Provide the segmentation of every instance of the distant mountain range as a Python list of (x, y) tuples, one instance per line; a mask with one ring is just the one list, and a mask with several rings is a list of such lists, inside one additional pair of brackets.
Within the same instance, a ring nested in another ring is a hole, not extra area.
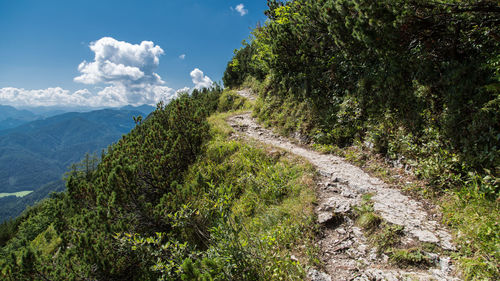
[(0, 130), (11, 128), (15, 127), (28, 122), (38, 119), (38, 116), (32, 112), (27, 110), (19, 110), (11, 106), (0, 105)]
[(145, 117), (155, 109), (150, 106), (144, 106), (138, 107), (128, 106), (118, 109), (105, 109), (86, 112), (75, 112), (65, 113), (45, 118), (30, 111), (17, 109), (7, 106), (0, 106), (0, 125), (10, 119), (12, 124), (18, 121), (18, 127), (0, 129), (0, 193), (10, 193), (28, 190), (33, 190), (34, 192), (22, 198), (11, 196), (0, 198), (0, 221), (7, 217), (18, 215), (25, 207), (47, 196), (50, 192), (63, 190), (64, 186), (61, 180), (64, 174), (72, 163), (79, 162), (86, 153), (100, 152), (114, 142), (118, 141), (122, 135), (128, 133), (135, 125), (132, 117), (141, 115)]
[[(0, 105), (0, 130), (3, 130), (17, 127), (21, 125), (29, 122), (54, 116), (70, 112), (87, 112), (99, 110), (104, 108), (73, 107), (27, 107), (18, 109), (14, 107), (6, 105)], [(155, 107), (148, 105), (134, 106), (128, 105), (120, 108), (112, 108), (110, 109), (122, 110), (137, 111), (142, 112), (146, 116), (153, 111)]]

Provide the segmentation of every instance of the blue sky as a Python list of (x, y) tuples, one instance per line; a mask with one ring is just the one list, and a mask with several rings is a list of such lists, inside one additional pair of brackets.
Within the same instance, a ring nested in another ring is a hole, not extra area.
[[(92, 106), (151, 103), (157, 99), (168, 96), (179, 89), (205, 85), (211, 81), (219, 82), (233, 50), (241, 46), (241, 41), (248, 38), (252, 27), (265, 20), (266, 1), (196, 0), (150, 0), (134, 1), (80, 0), (74, 1), (0, 0), (0, 104), (8, 104), (16, 106), (37, 105), (70, 105), (77, 102)], [(96, 53), (101, 57), (94, 61)]]

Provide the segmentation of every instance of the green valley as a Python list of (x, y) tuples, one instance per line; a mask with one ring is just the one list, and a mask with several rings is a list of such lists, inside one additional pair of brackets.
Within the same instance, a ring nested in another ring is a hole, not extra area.
[[(52, 192), (58, 192), (64, 189), (63, 177), (73, 163), (78, 162), (83, 159), (86, 153), (91, 154), (93, 158), (110, 144), (116, 141), (124, 134), (128, 133), (135, 125), (133, 117), (145, 115), (142, 111), (124, 109), (120, 110), (106, 109), (102, 110), (80, 113), (67, 113), (29, 122), (17, 127), (0, 131), (0, 192), (5, 195), (0, 197), (0, 221), (18, 216), (25, 208), (46, 197)], [(19, 192), (32, 189), (33, 193), (26, 196), (14, 196)], [(134, 109), (132, 106), (127, 109)]]

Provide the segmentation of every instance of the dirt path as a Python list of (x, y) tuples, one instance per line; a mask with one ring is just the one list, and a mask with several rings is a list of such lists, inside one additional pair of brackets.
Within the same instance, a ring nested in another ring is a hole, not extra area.
[[(454, 250), (450, 233), (428, 214), (421, 203), (406, 196), (398, 190), (389, 188), (384, 182), (367, 174), (359, 168), (348, 163), (338, 156), (321, 154), (308, 148), (297, 145), (288, 140), (262, 127), (252, 118), (250, 112), (230, 117), (227, 121), (242, 137), (251, 138), (282, 149), (305, 158), (316, 167), (320, 174), (317, 193), (318, 199), (318, 205), (316, 209), (318, 220), (323, 226), (323, 235), (318, 242), (321, 254), (321, 258), (325, 266), (322, 272), (312, 268), (308, 274), (310, 280), (460, 280), (453, 276), (453, 266), (449, 257), (438, 254), (444, 250)], [(354, 224), (352, 217), (353, 207), (361, 205), (362, 195), (367, 193), (374, 194), (371, 198), (375, 212), (385, 221), (403, 228), (403, 235), (400, 247), (409, 248), (422, 242), (435, 245), (437, 249), (433, 252), (425, 252), (432, 264), (430, 267), (422, 269), (402, 269), (392, 266), (385, 254), (378, 254), (375, 248), (369, 244), (362, 230)]]
[(244, 89), (237, 91), (238, 95), (239, 95), (248, 99), (249, 100), (253, 101), (257, 99), (256, 98), (252, 91), (253, 90), (247, 89)]

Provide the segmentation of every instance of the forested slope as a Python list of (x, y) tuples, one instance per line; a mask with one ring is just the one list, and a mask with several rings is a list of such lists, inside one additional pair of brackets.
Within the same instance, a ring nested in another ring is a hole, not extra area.
[(404, 167), (428, 183), (427, 188), (416, 192), (441, 202), (445, 212), (444, 221), (455, 229), (458, 240), (462, 243), (460, 258), (466, 277), (480, 279), (498, 277), (500, 229), (499, 225), (500, 123), (500, 7), (497, 1), (403, 1), (309, 0), (279, 1), (269, 0), (268, 21), (254, 29), (253, 35), (236, 53), (229, 63), (223, 78), (224, 84), (231, 87), (251, 86), (259, 95), (254, 113), (265, 124), (276, 127), (284, 134), (297, 136), (323, 150), (345, 154), (344, 147), (354, 146), (381, 154), (390, 163)]
[(63, 174), (71, 164), (80, 161), (86, 153), (100, 152), (106, 146), (116, 141), (124, 134), (128, 133), (135, 125), (132, 117), (142, 115), (140, 111), (112, 110), (107, 109), (83, 113), (68, 113), (30, 122), (15, 128), (0, 131), (0, 192), (15, 192), (25, 190), (34, 190), (50, 182), (62, 179)]
[(304, 267), (290, 258), (291, 250), (311, 242), (313, 237), (313, 171), (311, 167), (287, 155), (268, 152), (265, 148), (254, 147), (239, 141), (227, 139), (231, 130), (225, 122), (226, 111), (248, 106), (243, 99), (233, 93), (216, 88), (211, 90), (195, 91), (190, 95), (182, 95), (167, 105), (161, 105), (145, 120), (138, 118), (136, 127), (116, 144), (110, 146), (96, 168), (84, 161), (69, 173), (66, 192), (56, 194), (25, 212), (18, 218), (2, 225), (0, 235), (0, 267), (3, 280), (240, 280), (301, 279), (305, 277)]
[[(424, 188), (404, 190), (409, 194), (441, 204), (442, 220), (453, 232), (458, 250), (445, 252), (458, 262), (464, 278), (470, 280), (496, 280), (499, 276), (499, 148), (500, 128), (498, 3), (493, 1), (411, 1), (301, 0), (280, 2), (269, 0), (268, 21), (254, 30), (253, 35), (228, 64), (224, 77), (225, 90), (216, 87), (182, 95), (167, 105), (162, 104), (146, 119), (136, 119), (136, 127), (116, 144), (110, 146), (96, 167), (85, 160), (68, 173), (66, 192), (56, 194), (0, 227), (0, 274), (4, 280), (305, 280), (307, 267), (321, 268), (316, 241), (321, 232), (314, 213), (316, 177), (313, 167), (287, 153), (234, 135), (225, 120), (242, 109), (251, 110), (265, 124), (272, 126), (283, 134), (293, 134), (318, 149), (364, 160), (378, 153), (389, 163), (400, 164), (426, 184)], [(370, 194), (365, 194), (362, 206), (354, 211), (360, 218), (355, 223), (367, 233), (358, 236), (371, 241), (376, 235), (382, 252), (402, 230), (382, 221), (370, 204)], [(409, 267), (428, 262), (422, 251), (403, 249), (391, 255)], [(254, 104), (236, 95), (230, 88), (251, 86), (259, 95)], [(430, 242), (423, 246), (437, 250)]]
[[(64, 175), (72, 164), (79, 161), (87, 156), (95, 160), (93, 165), (97, 165), (97, 155), (110, 144), (120, 139), (122, 135), (128, 133), (135, 125), (133, 117), (141, 115), (146, 116), (143, 110), (149, 111), (147, 105), (141, 108), (129, 107), (121, 109), (107, 109), (81, 113), (75, 112), (62, 114), (46, 118), (37, 117), (38, 120), (27, 122), (17, 127), (0, 131), (0, 193), (9, 193), (21, 191), (34, 191), (25, 197), (17, 197), (13, 195), (0, 198), (0, 222), (18, 216), (25, 208), (46, 197), (52, 192), (58, 192), (64, 190)], [(18, 114), (27, 114), (22, 110), (13, 111)]]
[(20, 125), (27, 122), (35, 120), (40, 117), (27, 110), (19, 110), (15, 108), (10, 106), (0, 105), (0, 130), (12, 128)]

